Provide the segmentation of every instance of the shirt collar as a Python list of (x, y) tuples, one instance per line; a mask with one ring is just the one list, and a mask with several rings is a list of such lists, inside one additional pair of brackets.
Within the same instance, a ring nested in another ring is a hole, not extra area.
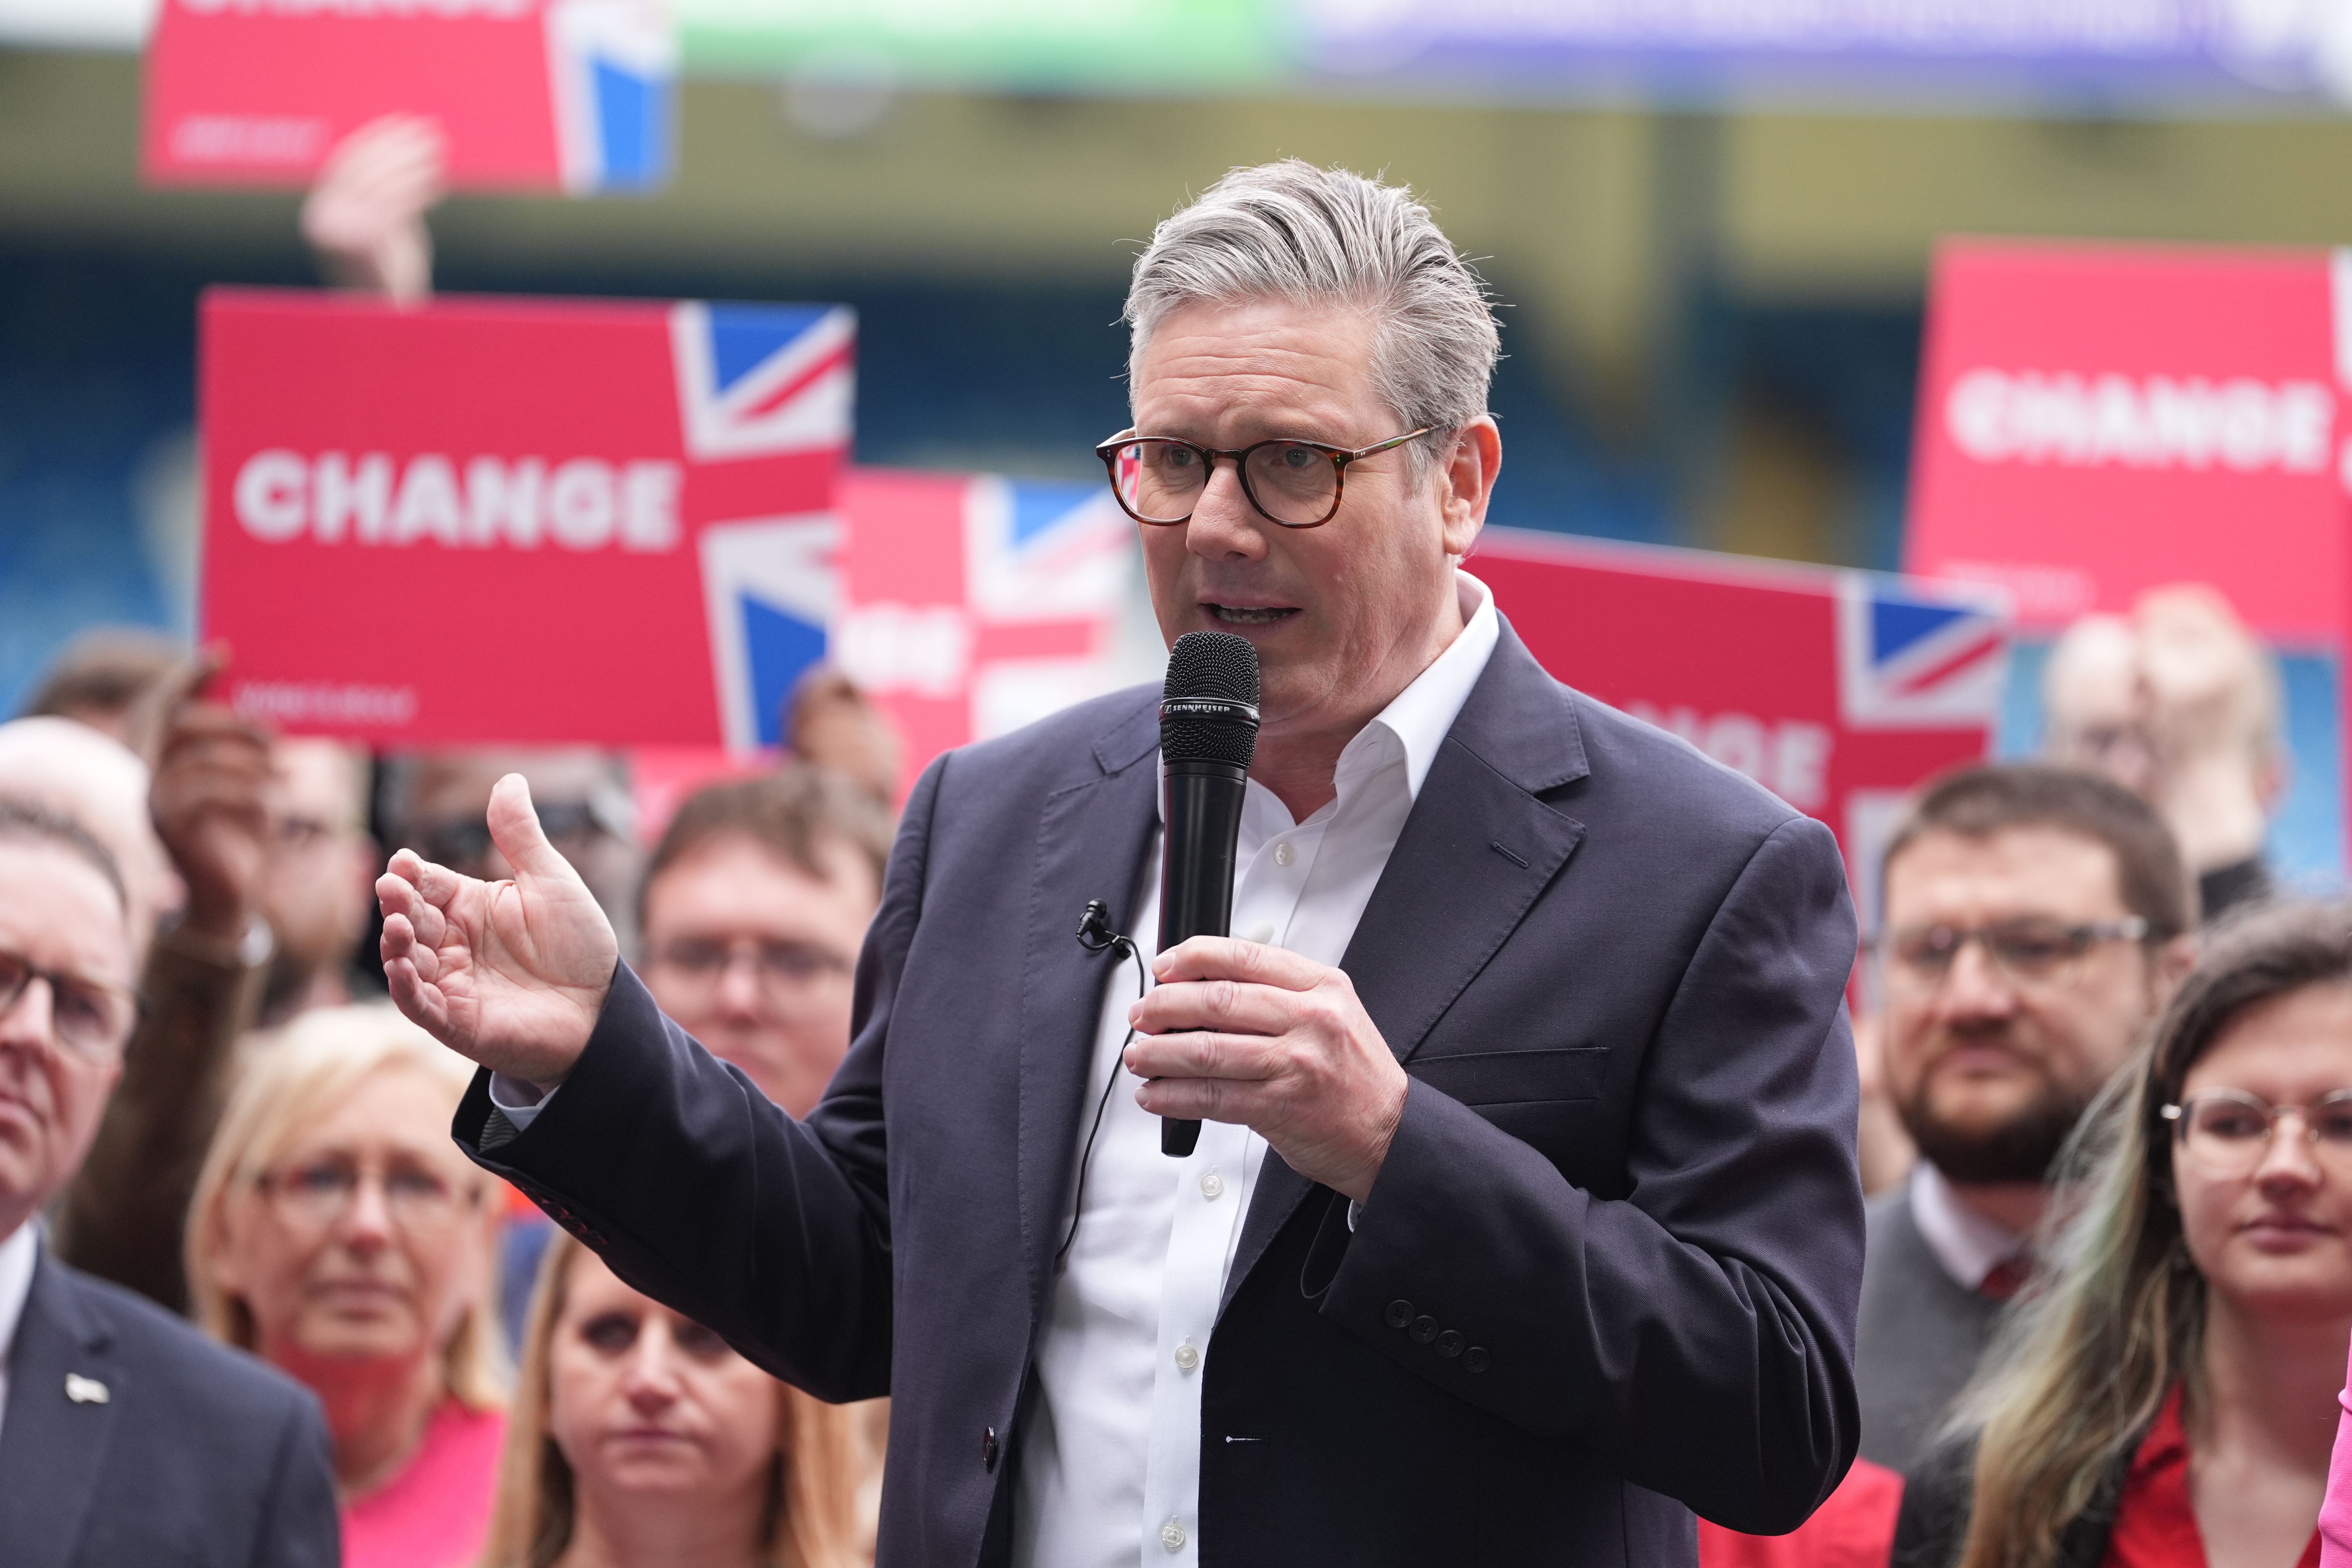
[[(1344, 748), (1335, 770), (1335, 782), (1342, 785), (1386, 763), (1391, 747), (1402, 752), (1408, 798), (1416, 799), (1442, 743), (1489, 661), (1499, 638), (1499, 624), (1491, 592), (1480, 580), (1457, 568), (1454, 574), (1457, 602), (1465, 625), (1444, 651)], [(1156, 806), (1164, 826), (1164, 791), (1157, 793)], [(1262, 793), (1252, 780), (1251, 795)], [(1164, 757), (1159, 765), (1164, 776)]]
[(1408, 797), (1416, 799), (1442, 744), (1490, 659), (1500, 632), (1491, 591), (1475, 576), (1456, 569), (1455, 590), (1465, 626), (1450, 645), (1344, 749), (1336, 772), (1345, 779), (1367, 760), (1356, 757), (1360, 748), (1370, 752), (1376, 743), (1367, 739), (1383, 730), (1403, 752)]
[(38, 1220), (29, 1217), (0, 1244), (0, 1364), (4, 1364), (13, 1347), (14, 1337), (29, 1295), (38, 1253)]
[(1908, 1204), (1916, 1226), (1945, 1270), (1956, 1282), (1971, 1290), (1979, 1289), (1996, 1267), (2019, 1254), (2025, 1239), (1963, 1203), (1941, 1171), (1924, 1159), (1916, 1165), (1908, 1188)]

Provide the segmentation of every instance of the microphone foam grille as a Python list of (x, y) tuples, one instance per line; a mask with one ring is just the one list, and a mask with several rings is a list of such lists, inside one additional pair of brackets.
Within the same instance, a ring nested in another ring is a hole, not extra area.
[[(1181, 637), (1171, 655), (1163, 693), (1164, 700), (1212, 700), (1256, 705), (1260, 696), (1256, 649), (1244, 638), (1227, 633), (1196, 632)], [(1208, 762), (1247, 767), (1253, 759), (1257, 725), (1255, 721), (1222, 720), (1188, 714), (1164, 716), (1161, 721), (1161, 753), (1167, 763)]]
[(1189, 698), (1217, 699), (1257, 705), (1260, 695), (1258, 660), (1255, 647), (1246, 638), (1229, 633), (1192, 631), (1180, 637), (1169, 657), (1163, 697), (1171, 700)]

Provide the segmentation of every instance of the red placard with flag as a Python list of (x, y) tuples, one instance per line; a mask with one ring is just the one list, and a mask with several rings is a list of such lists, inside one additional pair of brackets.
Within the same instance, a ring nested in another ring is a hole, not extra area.
[(203, 635), (232, 645), (227, 696), (241, 710), (290, 730), (387, 744), (488, 742), (755, 747), (775, 742), (782, 700), (803, 668), (824, 655), (835, 596), (835, 485), (849, 439), (855, 319), (845, 307), (447, 298), (415, 310), (312, 292), (211, 290), (201, 311), (200, 398), (205, 504)]
[(1832, 827), (1845, 851), (1859, 908), (1873, 911), (1876, 854), (1910, 790), (1937, 771), (1989, 754), (2006, 671), (2007, 606), (1980, 588), (1489, 527), (1469, 563), (1538, 661), (1561, 681), (1677, 734)]
[(151, 184), (306, 184), (338, 142), (370, 121), (396, 112), (434, 118), (447, 142), (447, 178), (457, 186), (590, 191), (646, 189), (666, 181), (672, 163), (675, 40), (661, 0), (438, 0), (429, 6), (370, 0), (328, 5), (310, 0), (163, 0), (147, 60), (142, 172)]
[(1947, 243), (1936, 257), (1919, 398), (1905, 568), (1918, 574), (1997, 583), (2010, 590), (2025, 626), (2052, 629), (2091, 609), (2125, 612), (2147, 588), (2199, 580), (2218, 586), (2253, 626), (2278, 640), (2334, 644), (2342, 633), (2347, 591), (2342, 266), (2326, 253), (1969, 241)]
[(1020, 480), (995, 476), (853, 468), (842, 479), (841, 506), (848, 530), (842, 559), (842, 609), (835, 631), (835, 662), (888, 712), (905, 742), (903, 791), (929, 761), (946, 749), (1007, 731), (1117, 685), (1116, 632), (1131, 584), (1134, 530), (1103, 484)]

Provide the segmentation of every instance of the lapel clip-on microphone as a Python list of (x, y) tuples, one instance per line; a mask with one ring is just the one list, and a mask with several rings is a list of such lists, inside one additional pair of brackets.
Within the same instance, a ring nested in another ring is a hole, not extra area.
[[(1165, 953), (1193, 935), (1229, 935), (1240, 824), (1259, 722), (1260, 679), (1256, 649), (1246, 638), (1225, 632), (1192, 632), (1180, 638), (1170, 654), (1160, 714), (1164, 838), (1158, 952)], [(1199, 1121), (1162, 1118), (1162, 1154), (1181, 1159), (1192, 1154), (1202, 1128)]]

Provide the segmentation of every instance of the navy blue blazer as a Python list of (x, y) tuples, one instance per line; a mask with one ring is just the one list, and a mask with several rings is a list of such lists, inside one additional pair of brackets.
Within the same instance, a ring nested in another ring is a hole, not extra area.
[[(1205, 1359), (1199, 1537), (1203, 1563), (1675, 1564), (1696, 1559), (1692, 1510), (1748, 1532), (1793, 1528), (1843, 1477), (1858, 1442), (1853, 1348), (1864, 1227), (1855, 1163), (1856, 1068), (1842, 1005), (1856, 931), (1832, 834), (1693, 748), (1552, 681), (1508, 628), (1440, 750), (1342, 964), (1412, 1082), (1391, 1152), (1351, 1234), (1344, 1200), (1266, 1158)], [(620, 1276), (718, 1331), (763, 1365), (827, 1400), (894, 1396), (879, 1558), (885, 1568), (1003, 1562), (1025, 1390), (1064, 1222), (1108, 958), (1073, 940), (1085, 902), (1102, 898), (1119, 929), (1139, 910), (1155, 810), (1156, 693), (1139, 688), (935, 761), (912, 793), (858, 970), (856, 1041), (822, 1105), (798, 1123), (663, 1018), (625, 968), (564, 1088), (520, 1134), (491, 1112), (481, 1074), (456, 1121), (458, 1139), (607, 1258)]]
[(9, 1359), (6, 1409), (0, 1426), (0, 1563), (10, 1568), (333, 1568), (340, 1561), (339, 1520), (327, 1433), (316, 1400), (309, 1392), (251, 1357), (216, 1344), (147, 1300), (58, 1263), (44, 1247)]

